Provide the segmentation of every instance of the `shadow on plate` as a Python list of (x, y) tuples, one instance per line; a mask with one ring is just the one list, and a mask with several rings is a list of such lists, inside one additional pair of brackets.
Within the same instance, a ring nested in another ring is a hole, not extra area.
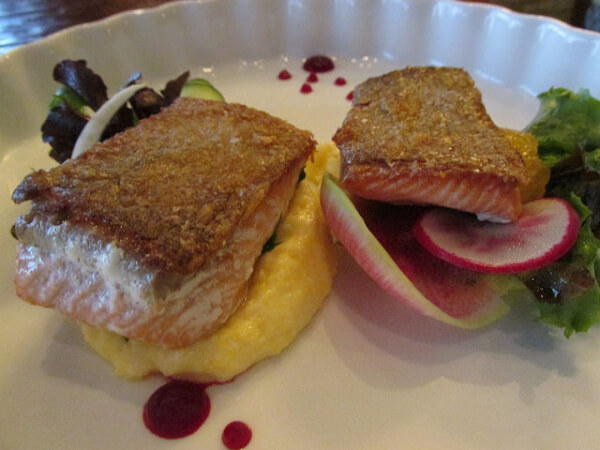
[(131, 381), (117, 377), (114, 373), (112, 366), (87, 346), (77, 324), (57, 315), (56, 320), (61, 321), (60, 326), (53, 325), (54, 333), (50, 333), (52, 337), (48, 345), (42, 365), (43, 370), (50, 376), (64, 379), (71, 383), (91, 389), (101, 391), (109, 397), (135, 405), (142, 406), (156, 387), (165, 381), (160, 377), (148, 377), (147, 379)]
[(596, 333), (573, 336), (569, 341), (557, 330), (538, 322), (524, 305), (515, 305), (506, 317), (484, 329), (472, 331), (458, 329), (419, 315), (384, 293), (347, 254), (341, 254), (339, 271), (330, 305), (324, 319), (325, 330), (339, 356), (350, 369), (368, 383), (381, 389), (399, 390), (422, 386), (440, 378), (448, 378), (457, 382), (485, 386), (497, 386), (515, 383), (519, 386), (519, 397), (524, 404), (532, 404), (535, 400), (535, 389), (552, 376), (573, 377), (577, 372), (576, 355), (584, 353), (582, 349), (598, 341)]

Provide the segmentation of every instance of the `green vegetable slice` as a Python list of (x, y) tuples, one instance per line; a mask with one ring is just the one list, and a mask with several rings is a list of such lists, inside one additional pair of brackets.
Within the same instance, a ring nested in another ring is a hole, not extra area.
[(208, 80), (201, 78), (194, 78), (185, 82), (180, 95), (182, 97), (189, 97), (205, 99), (207, 100), (224, 101), (224, 97)]
[(62, 85), (63, 86), (59, 87), (53, 96), (49, 105), (49, 108), (52, 109), (59, 106), (63, 103), (65, 103), (72, 107), (74, 110), (79, 112), (89, 117), (86, 110), (92, 110), (85, 103), (85, 101), (73, 90), (66, 86)]

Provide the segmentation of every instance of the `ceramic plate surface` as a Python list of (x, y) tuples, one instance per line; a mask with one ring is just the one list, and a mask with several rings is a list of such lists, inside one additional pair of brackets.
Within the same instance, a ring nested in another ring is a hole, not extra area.
[[(0, 449), (222, 448), (220, 433), (231, 420), (243, 420), (253, 428), (252, 449), (537, 448), (597, 448), (600, 417), (600, 329), (566, 340), (561, 333), (537, 322), (517, 308), (495, 325), (473, 333), (458, 330), (413, 314), (383, 293), (342, 251), (335, 289), (314, 321), (284, 354), (259, 364), (229, 384), (209, 388), (213, 411), (201, 431), (177, 442), (158, 439), (146, 430), (140, 416), (146, 399), (163, 381), (157, 377), (134, 383), (115, 377), (110, 366), (85, 346), (77, 327), (54, 312), (19, 302), (13, 288), (15, 243), (7, 231), (22, 210), (9, 201), (13, 189), (29, 170), (53, 166), (38, 132), (56, 85), (51, 76), (54, 64), (63, 58), (85, 58), (114, 91), (135, 72), (141, 72), (146, 82), (156, 87), (185, 70), (212, 80), (229, 101), (245, 103), (282, 117), (300, 127), (312, 130), (320, 142), (329, 140), (350, 106), (345, 96), (365, 78), (409, 65), (444, 65), (465, 67), (475, 79), (491, 116), (500, 126), (523, 128), (537, 111), (537, 94), (551, 87), (589, 88), (594, 96), (600, 96), (600, 37), (548, 19), (515, 14), (501, 8), (447, 1), (376, 1), (227, 0), (199, 2), (176, 2), (156, 9), (132, 12), (62, 32), (0, 57), (0, 176), (1, 190), (0, 241), (3, 255), (0, 261)], [(300, 66), (304, 57), (320, 53), (334, 57), (337, 69), (321, 76), (309, 95), (299, 93), (306, 75)], [(285, 67), (293, 78), (279, 82), (277, 74)], [(345, 77), (347, 86), (333, 84), (336, 77)]]

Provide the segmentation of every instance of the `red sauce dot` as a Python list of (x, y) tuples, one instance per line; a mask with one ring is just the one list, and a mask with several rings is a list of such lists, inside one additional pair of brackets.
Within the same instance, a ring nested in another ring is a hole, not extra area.
[(304, 83), (301, 87), (300, 91), (301, 93), (306, 94), (311, 93), (313, 89), (312, 88), (308, 83)]
[(143, 414), (143, 419), (146, 426), (151, 432), (160, 437), (168, 439), (182, 438), (193, 433), (204, 423), (210, 412), (210, 400), (206, 392), (206, 386), (188, 381), (172, 380), (155, 391), (150, 397), (144, 407)]
[(326, 72), (330, 71), (334, 69), (334, 64), (331, 58), (323, 55), (315, 55), (306, 59), (303, 65), (303, 70), (310, 72), (315, 72), (319, 73)]
[(347, 84), (346, 80), (342, 77), (339, 77), (335, 79), (334, 84), (338, 86), (343, 86)]
[(310, 83), (314, 83), (318, 82), (318, 78), (317, 74), (313, 72), (307, 77), (306, 81)]
[(287, 80), (291, 79), (292, 76), (291, 75), (288, 71), (284, 69), (278, 75), (278, 79), (283, 80)]
[(252, 436), (252, 432), (248, 425), (240, 421), (235, 421), (228, 424), (225, 428), (222, 434), (222, 441), (226, 448), (232, 450), (238, 450), (244, 448), (250, 443)]
[(352, 101), (353, 99), (353, 91), (351, 91), (351, 92), (347, 94), (346, 98), (348, 101)]

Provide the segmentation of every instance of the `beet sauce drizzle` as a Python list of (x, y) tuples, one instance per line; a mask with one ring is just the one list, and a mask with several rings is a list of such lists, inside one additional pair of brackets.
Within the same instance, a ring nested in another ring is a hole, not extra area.
[[(303, 64), (303, 69), (310, 73), (300, 88), (300, 93), (305, 94), (309, 94), (313, 92), (313, 88), (310, 84), (316, 84), (319, 80), (318, 73), (322, 73), (331, 71), (336, 67), (332, 59), (324, 55), (315, 55), (306, 59)], [(291, 73), (286, 69), (284, 69), (279, 72), (277, 79), (282, 80), (288, 80), (292, 78)], [(344, 86), (348, 83), (344, 77), (337, 77), (333, 83), (336, 86)], [(347, 100), (351, 101), (353, 97), (353, 93), (351, 91), (346, 97)]]
[(278, 75), (278, 79), (281, 80), (288, 80), (292, 77), (289, 71), (285, 69), (282, 69)]
[(248, 425), (240, 421), (235, 421), (228, 424), (225, 428), (222, 434), (222, 441), (226, 448), (230, 450), (237, 450), (245, 448), (250, 443), (252, 436), (252, 431)]
[(175, 439), (187, 436), (198, 430), (208, 417), (211, 407), (210, 400), (206, 392), (206, 385), (180, 380), (171, 380), (154, 392), (145, 404), (143, 411), (143, 418), (145, 426), (154, 434), (165, 439)]
[(335, 66), (332, 59), (326, 56), (322, 55), (315, 55), (306, 59), (303, 65), (303, 69), (308, 72), (315, 73), (321, 73), (328, 72), (334, 69)]

